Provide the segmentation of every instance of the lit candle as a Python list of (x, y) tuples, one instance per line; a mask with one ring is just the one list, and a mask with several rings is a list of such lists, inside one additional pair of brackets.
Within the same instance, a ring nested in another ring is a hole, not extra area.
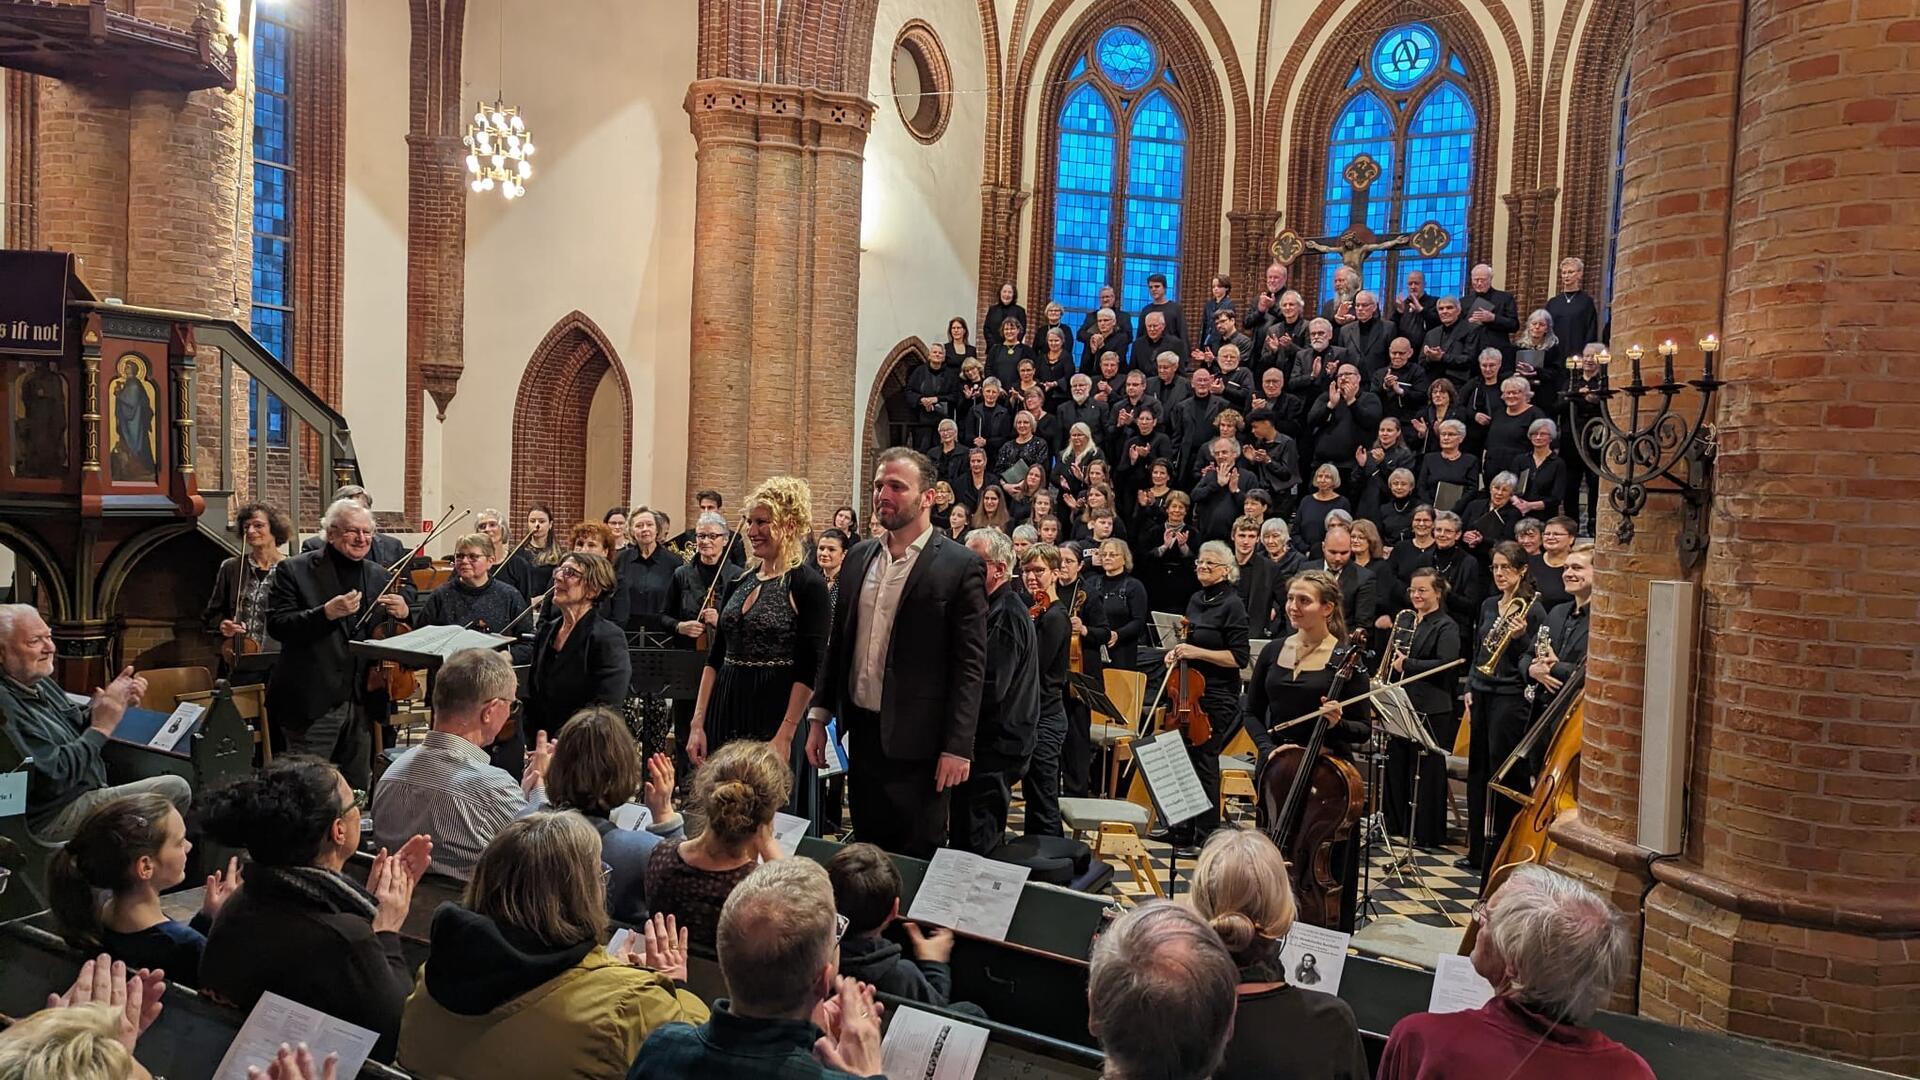
[(1664, 372), (1664, 385), (1671, 386), (1674, 382), (1673, 362), (1677, 347), (1672, 340), (1668, 338), (1660, 347), (1660, 352), (1663, 358)]
[(1636, 343), (1628, 349), (1628, 355), (1632, 362), (1633, 386), (1641, 386), (1641, 362), (1644, 350)]
[(1710, 333), (1699, 343), (1705, 355), (1704, 371), (1706, 380), (1711, 381), (1714, 376), (1714, 357), (1720, 345), (1715, 334)]

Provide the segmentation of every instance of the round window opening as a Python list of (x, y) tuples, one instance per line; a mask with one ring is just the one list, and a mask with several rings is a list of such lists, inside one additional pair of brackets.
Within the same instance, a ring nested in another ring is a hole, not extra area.
[(930, 25), (914, 19), (904, 27), (895, 42), (892, 57), (892, 86), (895, 102), (903, 122), (912, 136), (923, 143), (932, 143), (942, 135), (951, 115), (951, 73), (944, 51)]

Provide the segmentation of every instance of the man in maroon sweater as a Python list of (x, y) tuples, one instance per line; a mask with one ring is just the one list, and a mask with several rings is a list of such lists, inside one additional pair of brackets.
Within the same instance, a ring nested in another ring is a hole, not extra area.
[(1601, 897), (1582, 884), (1535, 863), (1519, 867), (1492, 898), (1476, 908), (1475, 917), (1481, 923), (1471, 959), (1476, 970), (1494, 986), (1495, 996), (1482, 1008), (1464, 1013), (1410, 1015), (1395, 1025), (1381, 1058), (1377, 1080), (1534, 1080), (1654, 1080), (1654, 1073), (1640, 1056), (1586, 1024), (1626, 968), (1629, 944), (1617, 916)]

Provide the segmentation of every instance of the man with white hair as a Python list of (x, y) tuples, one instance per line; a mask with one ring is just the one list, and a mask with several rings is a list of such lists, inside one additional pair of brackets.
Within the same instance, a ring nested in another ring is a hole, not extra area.
[(1056, 410), (1062, 429), (1071, 432), (1075, 425), (1084, 423), (1097, 443), (1106, 433), (1107, 406), (1093, 396), (1093, 381), (1090, 375), (1084, 372), (1075, 374), (1069, 379), (1069, 398)]
[(1088, 990), (1089, 1030), (1098, 1039), (1106, 1058), (1102, 1075), (1107, 1080), (1202, 1080), (1217, 1073), (1232, 1033), (1237, 1001), (1238, 970), (1218, 935), (1192, 909), (1166, 900), (1142, 904), (1112, 924), (1096, 943), (1090, 965)]
[(1084, 317), (1076, 338), (1082, 346), (1079, 369), (1090, 372), (1096, 370), (1099, 357), (1110, 350), (1123, 357), (1127, 356), (1132, 342), (1131, 321), (1119, 309), (1115, 292), (1111, 286), (1102, 286), (1098, 306)]
[(1358, 365), (1364, 379), (1371, 379), (1374, 373), (1387, 367), (1389, 346), (1395, 335), (1395, 325), (1389, 318), (1383, 317), (1377, 294), (1368, 289), (1356, 294), (1354, 302), (1354, 320), (1340, 327), (1337, 337), (1338, 344), (1347, 350), (1350, 360)]
[(882, 1076), (881, 1021), (884, 1010), (871, 986), (839, 975), (840, 937), (848, 923), (836, 914), (831, 882), (825, 868), (809, 859), (793, 858), (764, 862), (730, 892), (721, 910), (717, 932), (717, 956), (729, 995), (714, 1002), (709, 1022), (696, 1028), (683, 1023), (661, 1024), (644, 1043), (627, 1076), (629, 1080), (738, 1077), (795, 1080)]
[(381, 593), (389, 576), (385, 568), (369, 558), (375, 534), (372, 513), (354, 499), (340, 499), (330, 506), (322, 519), (325, 546), (282, 561), (272, 578), (267, 608), (268, 631), (283, 647), (268, 685), (267, 702), (276, 729), (285, 734), (287, 749), (333, 761), (354, 789), (369, 787), (373, 704), (385, 701), (366, 690), (367, 664), (351, 655), (348, 642), (367, 638), (390, 619), (406, 618), (409, 601), (399, 592)]
[(1150, 375), (1157, 369), (1157, 359), (1162, 353), (1171, 352), (1178, 359), (1188, 354), (1187, 340), (1170, 331), (1165, 311), (1153, 311), (1144, 315), (1141, 321), (1141, 333), (1132, 340), (1129, 349), (1129, 363), (1132, 368)]
[(1024, 773), (1038, 737), (1040, 694), (1036, 635), (1027, 600), (1010, 583), (1019, 570), (1014, 544), (1002, 530), (982, 527), (966, 534), (965, 545), (985, 561), (985, 589), (988, 597), (986, 671), (975, 735), (973, 764), (969, 778), (954, 789), (949, 812), (949, 844), (984, 856), (1003, 842), (1011, 800), (1011, 783)]
[(1515, 299), (1511, 293), (1495, 288), (1493, 284), (1494, 270), (1489, 264), (1478, 264), (1470, 271), (1469, 290), (1460, 297), (1468, 323), (1481, 327), (1486, 336), (1488, 344), (1499, 349), (1503, 357), (1503, 370), (1511, 370), (1514, 353), (1510, 336), (1520, 328)]
[[(370, 557), (385, 567), (391, 567), (409, 552), (405, 543), (396, 537), (380, 532), (376, 529)], [(372, 496), (362, 485), (348, 484), (337, 487), (333, 495), (333, 502), (350, 499), (371, 512), (375, 506)], [(303, 552), (318, 550), (327, 541), (324, 535), (307, 536), (300, 546)], [(428, 564), (428, 560), (417, 557), (408, 569), (424, 569)]]
[(1480, 1009), (1446, 1014), (1420, 1013), (1403, 1018), (1392, 1030), (1376, 1074), (1379, 1080), (1476, 1080), (1489, 1076), (1514, 1080), (1653, 1080), (1654, 1073), (1639, 1055), (1587, 1025), (1630, 964), (1630, 944), (1618, 916), (1602, 897), (1581, 883), (1538, 864), (1522, 864), (1491, 897), (1474, 908), (1478, 931), (1471, 957), (1475, 970), (1493, 985), (1496, 995)]
[(1356, 295), (1361, 287), (1361, 275), (1348, 266), (1342, 265), (1335, 269), (1333, 281), (1335, 295), (1323, 302), (1319, 316), (1333, 324), (1343, 326), (1355, 319), (1354, 306)]
[(138, 704), (147, 685), (129, 666), (104, 688), (96, 689), (87, 705), (74, 704), (52, 677), (56, 652), (52, 631), (36, 609), (26, 604), (0, 604), (0, 720), (15, 753), (30, 762), (23, 768), (27, 774), (26, 813), (29, 829), (38, 837), (53, 843), (69, 839), (92, 809), (122, 795), (149, 793), (163, 794), (184, 811), (193, 795), (186, 779), (166, 775), (110, 787), (101, 751), (128, 708)]

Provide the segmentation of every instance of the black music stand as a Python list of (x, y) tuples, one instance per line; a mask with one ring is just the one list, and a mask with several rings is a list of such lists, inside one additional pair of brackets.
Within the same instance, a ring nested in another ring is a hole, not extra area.
[(647, 699), (692, 699), (697, 696), (702, 670), (705, 665), (705, 653), (690, 649), (647, 647), (629, 647), (631, 666), (630, 691), (634, 696)]
[[(1087, 674), (1079, 672), (1068, 672), (1068, 685), (1088, 706), (1091, 714), (1099, 716), (1116, 725), (1135, 728), (1136, 721), (1124, 717), (1118, 707), (1104, 691), (1102, 682)], [(1100, 776), (1103, 783), (1111, 778), (1113, 748), (1110, 744), (1101, 747), (1102, 766)], [(1118, 795), (1110, 790), (1109, 795)]]

